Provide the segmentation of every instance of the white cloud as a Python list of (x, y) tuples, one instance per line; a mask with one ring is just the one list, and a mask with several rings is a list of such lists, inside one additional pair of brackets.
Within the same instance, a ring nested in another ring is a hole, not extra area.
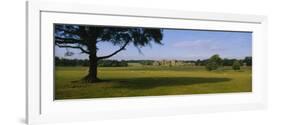
[(222, 51), (227, 50), (225, 48), (213, 45), (212, 47), (211, 45), (209, 49), (213, 51)]
[(205, 44), (207, 43), (202, 41), (196, 40), (198, 41), (183, 41), (177, 42), (173, 44), (173, 47), (181, 48), (192, 47), (199, 47), (203, 45), (204, 44)]
[(194, 40), (196, 41), (185, 41), (175, 42), (172, 46), (177, 48), (181, 48), (196, 49), (208, 50), (215, 51), (221, 51), (226, 49), (222, 47), (216, 42), (214, 41)]

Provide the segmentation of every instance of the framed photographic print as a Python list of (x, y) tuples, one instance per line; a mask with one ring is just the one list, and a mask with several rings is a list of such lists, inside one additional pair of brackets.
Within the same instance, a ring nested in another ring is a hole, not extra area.
[(182, 11), (116, 7), (89, 4), (44, 2), (27, 2), (27, 115), (27, 122), (31, 124), (54, 122), (126, 118), (210, 112), (245, 110), (265, 108), (266, 104), (266, 17), (254, 15), (225, 14), (221, 13), (186, 12)]

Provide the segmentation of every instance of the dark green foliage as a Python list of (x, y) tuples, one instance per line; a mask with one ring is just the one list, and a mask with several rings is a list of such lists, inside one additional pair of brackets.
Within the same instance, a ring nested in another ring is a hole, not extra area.
[(126, 61), (122, 60), (123, 61), (111, 60), (101, 60), (99, 61), (98, 62), (98, 66), (101, 67), (127, 67), (128, 65), (128, 63)]
[(223, 61), (222, 60), (219, 55), (215, 54), (217, 55), (214, 55), (208, 59), (206, 65), (206, 69), (209, 71), (216, 70), (221, 66), (222, 66)]
[(220, 66), (216, 63), (211, 61), (206, 64), (206, 68), (208, 71), (217, 70), (219, 67)]
[(195, 63), (196, 66), (201, 66), (202, 64), (200, 59), (198, 59)]
[[(239, 60), (237, 61), (239, 61), (241, 66), (244, 64), (246, 64), (246, 66), (252, 66), (252, 58), (250, 57), (245, 57), (245, 59)], [(224, 58), (222, 61), (222, 66), (232, 66), (235, 60), (236, 60), (238, 59), (234, 59)], [(209, 60), (203, 60), (197, 59), (199, 60), (195, 61), (196, 66), (206, 66), (208, 61)]]
[(235, 59), (231, 59), (225, 58), (223, 60), (223, 66), (232, 66), (234, 61), (235, 61)]
[(243, 60), (244, 64), (245, 62), (247, 66), (252, 66), (252, 57), (244, 57), (246, 58)]
[(55, 57), (55, 65), (58, 66), (89, 66), (89, 60), (85, 59), (67, 59), (63, 58)]
[[(69, 65), (69, 67), (78, 66), (89, 66), (89, 60), (85, 59), (67, 59), (63, 58), (55, 57), (55, 65), (58, 66), (64, 66), (68, 67)], [(98, 62), (98, 66), (101, 67), (127, 67), (128, 65), (128, 63), (126, 61), (122, 60), (123, 61), (111, 60), (99, 60)]]
[(207, 59), (203, 60), (197, 59), (199, 60), (197, 60), (194, 62), (196, 66), (206, 66), (208, 60)]
[(139, 62), (141, 63), (139, 64), (146, 65), (152, 65), (154, 61), (152, 60), (143, 60)]
[(239, 61), (237, 60), (235, 60), (232, 66), (232, 69), (235, 70), (240, 70), (240, 65), (241, 65)]
[(59, 25), (55, 25), (55, 44), (59, 47), (69, 48), (80, 49), (82, 53), (90, 54), (95, 51), (97, 51), (96, 44), (99, 42), (109, 42), (113, 44), (113, 45), (117, 45), (121, 46), (121, 48), (115, 52), (107, 56), (101, 57), (99, 58), (101, 59), (110, 57), (125, 49), (125, 48), (130, 42), (138, 48), (152, 44), (149, 42), (153, 41), (158, 44), (162, 44), (161, 41), (163, 36), (162, 33), (162, 29), (152, 28), (141, 28), (121, 27), (117, 27), (95, 26), (70, 25), (62, 24), (57, 24)]

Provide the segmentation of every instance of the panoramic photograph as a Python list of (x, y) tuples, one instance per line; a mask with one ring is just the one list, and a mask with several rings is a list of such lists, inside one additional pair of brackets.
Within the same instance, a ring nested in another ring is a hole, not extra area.
[(252, 32), (225, 31), (205, 30), (179, 29), (142, 27), (106, 26), (70, 24), (54, 24), (54, 98), (55, 100), (70, 99), (104, 98), (123, 97), (158, 96), (201, 94), (215, 94), (248, 92), (252, 92)]

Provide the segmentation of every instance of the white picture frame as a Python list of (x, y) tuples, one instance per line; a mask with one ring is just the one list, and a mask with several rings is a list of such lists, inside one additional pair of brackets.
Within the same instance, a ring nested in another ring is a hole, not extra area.
[[(267, 82), (266, 78), (267, 74), (266, 59), (267, 59), (266, 50), (266, 32), (267, 18), (264, 16), (215, 13), (199, 12), (190, 12), (171, 10), (148, 9), (105, 6), (90, 4), (85, 4), (61, 2), (42, 2), (32, 1), (26, 3), (27, 13), (26, 23), (27, 32), (26, 36), (27, 48), (27, 71), (26, 94), (27, 98), (26, 105), (26, 119), (28, 124), (32, 124), (56, 122), (77, 121), (142, 117), (176, 115), (183, 114), (228, 111), (262, 109), (266, 107), (266, 94)], [(55, 23), (67, 23), (84, 24), (107, 25), (152, 27), (179, 28), (213, 30), (242, 31), (248, 31), (253, 32), (253, 79), (253, 91), (248, 93), (232, 93), (210, 94), (188, 95), (166, 96), (133, 97), (123, 98), (90, 99), (54, 101), (53, 84), (53, 43), (48, 41), (52, 41), (52, 25)]]

